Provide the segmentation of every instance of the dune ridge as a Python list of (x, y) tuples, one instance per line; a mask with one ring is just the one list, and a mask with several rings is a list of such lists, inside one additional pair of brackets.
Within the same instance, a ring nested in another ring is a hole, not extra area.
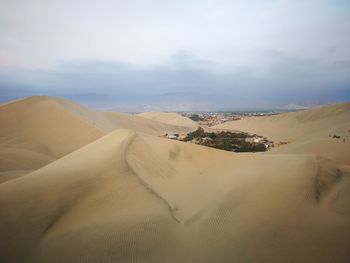
[(1, 142), (0, 151), (1, 151), (0, 166), (2, 171), (11, 170), (36, 169), (43, 165), (77, 149), (91, 142), (104, 135), (101, 130), (88, 123), (83, 121), (79, 118), (63, 108), (59, 106), (56, 100), (46, 97), (33, 97), (23, 100), (18, 100), (14, 102), (0, 107), (0, 122), (1, 126), (0, 133)]
[(243, 130), (243, 131), (261, 134), (266, 136), (275, 141), (287, 141), (291, 142), (298, 141), (307, 141), (315, 139), (321, 139), (328, 138), (330, 134), (346, 135), (349, 129), (350, 115), (350, 103), (341, 103), (337, 104), (298, 112), (284, 113), (276, 115), (264, 117), (249, 117), (241, 120), (226, 122), (226, 123), (214, 126), (211, 128), (218, 129)]
[[(9, 124), (1, 136), (2, 147), (9, 149), (11, 144), (14, 156), (25, 149), (23, 145), (31, 145), (34, 152), (21, 157), (23, 162), (28, 162), (29, 171), (14, 165), (12, 169), (2, 171), (0, 186), (0, 262), (234, 262), (284, 262), (288, 259), (293, 262), (348, 262), (350, 258), (348, 247), (350, 240), (350, 167), (348, 163), (348, 144), (323, 137), (332, 129), (342, 131), (346, 128), (348, 109), (343, 105), (326, 110), (325, 117), (314, 118), (315, 112), (301, 112), (296, 115), (273, 116), (263, 119), (265, 131), (273, 133), (272, 129), (291, 118), (301, 120), (306, 126), (306, 135), (318, 134), (306, 140), (296, 134), (292, 143), (265, 153), (233, 153), (153, 136), (167, 127), (139, 117), (115, 113), (94, 113), (73, 103), (59, 100), (33, 97), (26, 101), (16, 101), (26, 110), (18, 127), (18, 111), (11, 111), (16, 104), (7, 104), (0, 117)], [(65, 144), (56, 148), (54, 144), (68, 142), (68, 138), (83, 145), (64, 153)], [(43, 129), (37, 134), (30, 131), (37, 131), (29, 124), (34, 111), (37, 125), (52, 125), (51, 129)], [(0, 162), (7, 164), (20, 161), (4, 151)], [(67, 118), (72, 125), (62, 127), (59, 133), (52, 132), (57, 125), (66, 125)], [(20, 145), (14, 135), (23, 135)], [(75, 136), (88, 132), (76, 141)], [(43, 145), (53, 150), (45, 152)], [(286, 127), (281, 127), (281, 137)], [(328, 128), (329, 122), (336, 126)], [(319, 127), (313, 132), (310, 127)], [(122, 129), (124, 125), (133, 129)], [(43, 158), (40, 166), (36, 162)], [(53, 110), (48, 111), (47, 103)]]
[[(286, 113), (264, 117), (251, 117), (236, 121), (232, 121), (212, 127), (213, 129), (234, 130), (243, 131), (264, 136), (275, 142), (276, 146), (280, 142), (286, 142), (287, 144), (281, 147), (276, 147), (268, 153), (275, 154), (281, 153), (292, 154), (315, 154), (342, 164), (350, 165), (350, 103), (341, 103), (324, 107), (296, 112)], [(339, 139), (333, 137), (333, 135), (339, 136)]]
[(146, 112), (138, 114), (138, 116), (149, 119), (168, 124), (172, 125), (190, 127), (197, 127), (198, 125), (197, 123), (186, 117), (184, 117), (177, 113), (165, 112)]
[[(13, 180), (0, 184), (0, 226), (2, 230), (0, 259), (19, 263), (29, 256), (34, 262), (85, 261), (128, 261), (161, 262), (165, 255), (170, 262), (198, 260), (204, 262), (242, 260), (265, 262), (280, 261), (290, 255), (292, 245), (295, 259), (300, 262), (327, 262), (334, 259), (344, 263), (350, 256), (344, 248), (349, 241), (350, 219), (349, 195), (350, 183), (348, 170), (322, 158), (317, 158), (311, 155), (234, 154), (205, 147), (177, 142), (122, 129), (111, 133), (36, 171)], [(307, 246), (311, 241), (314, 245), (315, 251)], [(94, 253), (86, 252), (89, 247)], [(136, 226), (139, 232), (133, 232)], [(192, 251), (190, 255), (185, 251)]]
[(169, 132), (176, 133), (189, 132), (192, 128), (169, 125), (162, 123), (127, 114), (96, 112), (66, 99), (42, 96), (36, 96), (10, 102), (0, 106), (0, 172), (6, 172), (6, 178), (10, 178), (9, 174), (12, 170), (14, 175), (19, 175), (17, 171), (26, 170), (28, 171), (37, 169), (99, 138), (116, 129), (125, 128), (154, 135), (163, 135)]

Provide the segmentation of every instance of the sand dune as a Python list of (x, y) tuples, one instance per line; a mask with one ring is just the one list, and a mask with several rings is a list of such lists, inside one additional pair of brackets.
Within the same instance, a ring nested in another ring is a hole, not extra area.
[[(282, 141), (290, 143), (285, 146), (274, 149), (271, 153), (302, 153), (317, 154), (334, 160), (342, 163), (350, 165), (350, 160), (349, 156), (350, 148), (350, 103), (342, 103), (320, 108), (291, 113), (287, 113), (265, 117), (249, 117), (241, 120), (228, 122), (211, 128), (215, 129), (236, 130), (259, 134), (267, 137), (275, 142), (276, 144)], [(330, 138), (330, 135), (335, 135), (342, 137), (339, 139)], [(345, 144), (342, 142), (345, 138)]]
[(194, 130), (196, 128), (192, 127), (183, 125), (184, 126), (178, 126), (157, 121), (156, 120), (148, 119), (134, 115), (127, 114), (123, 113), (109, 112), (105, 112), (102, 114), (114, 124), (114, 129), (121, 128), (126, 128), (131, 130), (156, 136), (163, 135), (167, 133), (187, 133)]
[(325, 107), (296, 112), (280, 114), (272, 116), (262, 117), (249, 117), (241, 120), (228, 122), (212, 127), (218, 129), (222, 129), (241, 130), (254, 133), (262, 134), (275, 141), (286, 141), (293, 142), (298, 140), (307, 141), (313, 139), (321, 139), (328, 138), (329, 134), (348, 135), (350, 120), (350, 103), (344, 103)]
[(160, 122), (172, 125), (190, 127), (197, 127), (198, 125), (197, 123), (186, 117), (184, 117), (177, 113), (157, 112), (145, 112), (137, 115), (144, 118), (145, 118), (154, 120)]
[(349, 144), (327, 138), (331, 131), (346, 137), (348, 123), (348, 104), (336, 105), (328, 108), (239, 121), (226, 124), (235, 129), (244, 129), (282, 140), (291, 140), (290, 144), (265, 153), (232, 153), (192, 144), (155, 137), (168, 129), (191, 129), (177, 127), (131, 115), (115, 113), (97, 113), (66, 100), (54, 98), (33, 97), (0, 106), (1, 133), (0, 210), (0, 262), (253, 262), (349, 262), (350, 222), (350, 187)]
[(95, 112), (71, 101), (65, 99), (41, 96), (43, 97), (33, 97), (4, 104), (0, 106), (0, 172), (8, 171), (23, 170), (35, 170), (87, 144), (116, 129), (125, 128), (154, 135), (162, 135), (169, 132), (189, 132), (191, 129), (187, 127), (181, 127), (170, 125), (126, 114), (116, 113), (109, 113)]
[(314, 140), (307, 142), (303, 142), (299, 143), (299, 142), (294, 143), (281, 147), (276, 148), (268, 152), (270, 154), (277, 154), (281, 153), (294, 154), (312, 154), (324, 157), (324, 158), (329, 159), (340, 164), (350, 165), (350, 143), (344, 143), (340, 140), (328, 139), (323, 140)]
[(346, 248), (350, 240), (350, 180), (348, 168), (336, 165), (331, 162), (308, 155), (234, 154), (209, 148), (139, 134), (126, 130), (118, 130), (28, 175), (0, 184), (0, 212), (1, 246), (0, 260), (4, 262), (23, 262), (29, 258), (35, 262), (75, 262), (79, 261), (94, 262), (241, 262), (282, 262), (291, 256), (295, 262), (346, 262), (350, 255)]
[(111, 132), (116, 129), (124, 128), (139, 132), (158, 136), (167, 133), (185, 133), (194, 129), (189, 125), (184, 125), (173, 123), (166, 123), (155, 120), (150, 119), (146, 119), (138, 116), (125, 113), (109, 112), (99, 112), (93, 111), (89, 109), (71, 101), (65, 99), (59, 98), (55, 98), (56, 101), (62, 105), (66, 109), (78, 116), (82, 119), (93, 125), (97, 127), (105, 133)]
[(110, 112), (96, 112), (82, 106), (71, 101), (59, 98), (54, 98), (58, 102), (68, 110), (78, 116), (82, 119), (93, 125), (97, 127), (105, 133), (111, 132), (116, 129), (124, 128), (139, 132), (158, 136), (167, 133), (185, 133), (194, 129), (187, 125), (166, 124), (157, 120), (147, 119), (134, 115), (124, 113)]
[(12, 170), (25, 170), (36, 169), (81, 147), (99, 138), (105, 134), (103, 131), (89, 123), (84, 121), (76, 115), (62, 107), (55, 98), (43, 97), (31, 97), (23, 100), (18, 100), (0, 107), (0, 123), (1, 127), (0, 132), (0, 167), (1, 171)]

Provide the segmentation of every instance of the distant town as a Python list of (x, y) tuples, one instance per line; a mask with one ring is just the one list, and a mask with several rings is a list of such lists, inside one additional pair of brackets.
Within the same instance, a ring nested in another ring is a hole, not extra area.
[(244, 117), (257, 116), (257, 117), (274, 115), (279, 113), (280, 112), (272, 111), (243, 111), (241, 112), (181, 112), (182, 116), (187, 117), (193, 120), (194, 121), (198, 122), (198, 125), (206, 127), (210, 127), (216, 125), (224, 123), (229, 121), (238, 120)]

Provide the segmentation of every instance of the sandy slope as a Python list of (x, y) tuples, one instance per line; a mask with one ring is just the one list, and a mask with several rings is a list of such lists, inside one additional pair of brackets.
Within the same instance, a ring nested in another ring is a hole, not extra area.
[(348, 167), (336, 165), (331, 162), (309, 155), (235, 154), (204, 147), (139, 134), (126, 130), (118, 130), (28, 175), (0, 184), (0, 262), (63, 262), (283, 262), (348, 262), (350, 255), (348, 248), (350, 240), (350, 178)]
[(180, 126), (193, 127), (197, 127), (198, 125), (197, 123), (188, 118), (184, 117), (177, 113), (156, 112), (155, 112), (143, 112), (145, 113), (138, 114), (138, 116), (149, 119), (156, 120), (156, 121), (168, 124)]
[(194, 127), (186, 126), (168, 124), (154, 120), (141, 117), (134, 115), (124, 113), (108, 112), (104, 112), (103, 115), (114, 124), (114, 129), (119, 128), (126, 128), (131, 130), (156, 136), (163, 135), (167, 133), (187, 133), (194, 130)]
[[(265, 136), (277, 143), (282, 141), (290, 143), (288, 145), (274, 149), (271, 153), (302, 153), (317, 154), (334, 160), (338, 162), (350, 165), (350, 103), (342, 103), (325, 107), (291, 113), (286, 113), (273, 116), (263, 117), (250, 117), (237, 121), (233, 121), (212, 127), (214, 129), (237, 130), (253, 133)], [(333, 139), (328, 136), (335, 134), (342, 137), (339, 139)], [(346, 142), (343, 142), (344, 137)]]
[(19, 171), (26, 170), (35, 170), (85, 145), (118, 128), (126, 128), (140, 132), (156, 135), (162, 135), (169, 132), (189, 132), (191, 129), (187, 127), (180, 127), (166, 124), (126, 114), (95, 112), (87, 108), (66, 99), (41, 96), (37, 97), (31, 97), (21, 100), (17, 100), (0, 106), (0, 172), (7, 172), (7, 178), (10, 178), (8, 171), (13, 171), (17, 175)]
[(0, 107), (0, 167), (1, 171), (14, 170), (21, 170), (36, 169), (89, 143), (104, 135), (104, 132), (91, 124), (84, 121), (76, 115), (62, 107), (56, 100), (48, 97), (31, 97), (23, 100), (18, 100)]
[(146, 119), (138, 116), (125, 113), (109, 112), (97, 112), (93, 111), (74, 102), (65, 99), (59, 98), (54, 99), (68, 110), (82, 119), (93, 125), (97, 127), (106, 133), (110, 132), (116, 129), (124, 128), (139, 132), (158, 136), (167, 133), (171, 133), (175, 132), (181, 133), (185, 133), (193, 130), (193, 127), (189, 125), (183, 125), (175, 123), (169, 123), (169, 124), (155, 120), (150, 119)]
[(290, 113), (286, 113), (272, 116), (262, 117), (249, 117), (242, 120), (227, 122), (223, 124), (215, 126), (212, 128), (223, 129), (242, 130), (262, 134), (267, 136), (273, 140), (278, 141), (287, 141), (292, 142), (298, 140), (306, 141), (312, 139), (320, 139), (327, 138), (331, 134), (345, 135), (349, 131), (350, 117), (350, 103), (342, 103), (320, 108)]
[(155, 137), (170, 129), (174, 131), (189, 128), (177, 127), (131, 115), (115, 113), (97, 113), (66, 100), (54, 98), (33, 97), (0, 106), (0, 262), (265, 262), (350, 262), (350, 163), (349, 144), (328, 138), (328, 132), (346, 136), (349, 128), (349, 104), (335, 105), (327, 108), (269, 117), (244, 120), (225, 124), (231, 129), (240, 129), (265, 135), (275, 140), (290, 140), (290, 144), (262, 154), (243, 153), (237, 154), (191, 144)]

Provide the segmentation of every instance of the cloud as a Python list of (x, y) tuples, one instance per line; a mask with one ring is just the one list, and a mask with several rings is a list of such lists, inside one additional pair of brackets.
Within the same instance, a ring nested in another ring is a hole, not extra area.
[(93, 97), (110, 105), (115, 101), (124, 107), (134, 105), (164, 107), (168, 104), (175, 108), (191, 107), (226, 108), (237, 106), (271, 105), (287, 101), (291, 103), (306, 100), (349, 100), (350, 22), (350, 6), (347, 0), (315, 0), (301, 1), (279, 0), (220, 0), (168, 1), (152, 0), (148, 1), (136, 0), (125, 1), (103, 0), (99, 1), (37, 0), (24, 2), (19, 0), (3, 0), (0, 11), (0, 83), (1, 99), (40, 94), (68, 96), (83, 101), (93, 102)]
[(148, 67), (115, 61), (93, 60), (82, 60), (70, 61), (46, 70), (0, 70), (0, 87), (2, 95), (2, 100), (14, 95), (21, 96), (40, 94), (69, 97), (100, 107), (116, 107), (120, 110), (125, 109), (135, 109), (139, 107), (173, 108), (192, 109), (196, 107), (214, 109), (275, 105), (282, 102), (288, 103), (309, 100), (325, 101), (330, 99), (335, 100), (350, 100), (349, 88), (350, 80), (350, 68), (346, 67), (348, 61), (327, 61), (309, 60), (292, 56), (279, 51), (268, 50), (260, 55), (266, 66), (257, 74), (257, 68), (236, 68), (230, 71), (221, 72), (218, 64), (198, 57), (189, 52), (182, 51), (170, 57), (166, 64)]
[(144, 1), (140, 0), (120, 1), (103, 0), (99, 1), (91, 1), (77, 0), (73, 2), (66, 0), (38, 0), (25, 2), (18, 0), (3, 0), (0, 12), (0, 48), (18, 59), (23, 66), (35, 68), (47, 67), (61, 61), (89, 59), (122, 61), (133, 64), (142, 65), (161, 64), (172, 55), (180, 50), (187, 50), (204, 59), (235, 66), (250, 65), (261, 63), (253, 56), (267, 49), (278, 50), (300, 56), (323, 57), (330, 55), (324, 50), (332, 46), (337, 48), (335, 54), (338, 58), (346, 56), (350, 59), (349, 49), (350, 39), (349, 29), (350, 23), (350, 7), (345, 0), (332, 1), (328, 0), (286, 1), (276, 0), (260, 1), (256, 0), (248, 1), (241, 0), (199, 1), (162, 1), (156, 0)]

